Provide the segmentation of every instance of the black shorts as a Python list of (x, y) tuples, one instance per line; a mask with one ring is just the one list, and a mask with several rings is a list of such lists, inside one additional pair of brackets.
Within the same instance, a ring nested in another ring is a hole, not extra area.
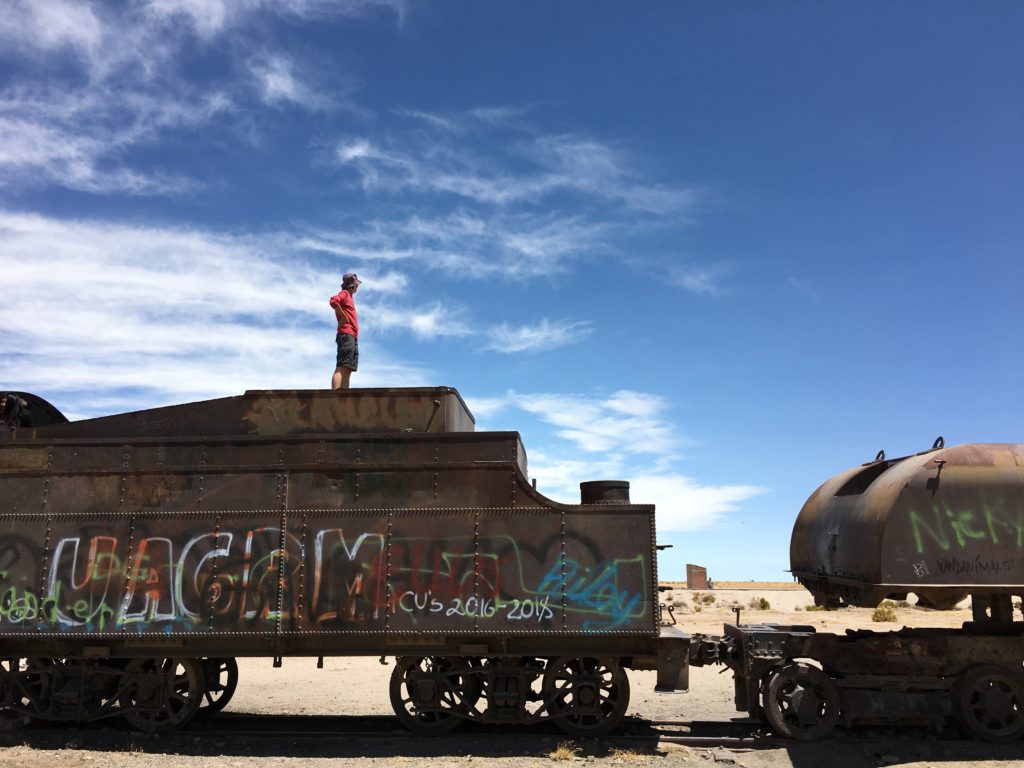
[(358, 346), (358, 342), (356, 338), (348, 334), (342, 334), (338, 333), (336, 336), (337, 350), (337, 366), (346, 368), (357, 372), (359, 355)]

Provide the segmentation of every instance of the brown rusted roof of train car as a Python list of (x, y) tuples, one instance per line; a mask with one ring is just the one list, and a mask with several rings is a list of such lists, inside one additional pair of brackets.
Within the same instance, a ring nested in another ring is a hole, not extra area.
[(38, 438), (119, 438), (252, 435), (257, 436), (276, 436), (327, 433), (431, 433), (474, 432), (475, 419), (458, 392), (450, 387), (428, 388), (381, 388), (351, 389), (340, 392), (325, 390), (249, 390), (242, 395), (157, 408), (19, 430), (18, 440)]

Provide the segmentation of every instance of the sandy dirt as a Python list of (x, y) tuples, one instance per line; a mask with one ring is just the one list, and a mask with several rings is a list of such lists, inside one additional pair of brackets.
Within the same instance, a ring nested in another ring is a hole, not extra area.
[[(388, 697), (388, 682), (393, 658), (385, 668), (374, 658), (328, 658), (320, 671), (314, 659), (285, 659), (283, 667), (276, 670), (269, 659), (242, 659), (240, 687), (222, 718), (249, 718), (258, 730), (288, 730), (287, 714), (298, 722), (317, 724), (318, 736), (228, 734), (216, 730), (216, 718), (200, 729), (155, 737), (133, 733), (116, 720), (84, 728), (36, 727), (0, 734), (0, 765), (33, 768), (118, 765), (133, 768), (209, 768), (359, 764), (393, 768), (424, 764), (447, 766), (549, 766), (562, 762), (600, 763), (605, 765), (742, 766), (749, 768), (848, 768), (886, 765), (975, 767), (1023, 764), (1024, 744), (992, 745), (924, 730), (898, 732), (881, 729), (842, 731), (822, 742), (756, 748), (686, 747), (628, 737), (645, 732), (651, 720), (724, 720), (746, 717), (732, 708), (732, 675), (718, 667), (692, 669), (689, 693), (655, 694), (653, 672), (630, 672), (631, 698), (628, 719), (619, 736), (596, 740), (572, 739), (550, 727), (500, 731), (469, 726), (454, 734), (436, 737), (410, 737), (394, 719)], [(791, 585), (746, 585), (700, 593), (678, 588), (661, 596), (674, 604), (678, 624), (691, 633), (721, 634), (723, 622), (735, 622), (734, 608), (740, 607), (742, 623), (810, 624), (824, 632), (860, 628), (883, 630), (911, 626), (958, 626), (971, 616), (967, 607), (947, 613), (900, 606), (895, 623), (873, 623), (870, 610), (813, 611), (811, 595)], [(331, 735), (330, 722), (338, 722), (341, 715), (350, 731), (384, 730), (384, 735)]]

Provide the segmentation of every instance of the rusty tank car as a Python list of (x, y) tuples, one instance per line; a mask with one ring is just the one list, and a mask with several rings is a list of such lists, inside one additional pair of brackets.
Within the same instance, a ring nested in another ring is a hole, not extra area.
[(695, 637), (689, 653), (692, 665), (725, 664), (734, 671), (737, 710), (764, 716), (776, 732), (799, 739), (821, 738), (838, 725), (911, 723), (943, 727), (954, 717), (971, 734), (990, 741), (1011, 741), (1024, 737), (1024, 622), (1017, 620), (1012, 598), (1024, 593), (1024, 445), (974, 444), (946, 448), (940, 437), (929, 451), (888, 461), (881, 452), (874, 461), (848, 470), (823, 483), (806, 502), (795, 523), (791, 541), (791, 570), (823, 606), (855, 605), (874, 608), (884, 598), (904, 599), (913, 592), (924, 607), (950, 608), (970, 594), (974, 619), (959, 629), (904, 628), (896, 632), (851, 631), (843, 635), (817, 632), (813, 626), (726, 625), (724, 638)]
[(598, 734), (616, 726), (630, 699), (626, 668), (659, 669), (659, 687), (686, 686), (686, 635), (659, 625), (654, 508), (630, 503), (626, 481), (581, 482), (582, 504), (560, 504), (539, 494), (528, 480), (526, 453), (517, 432), (474, 432), (474, 418), (454, 388), (325, 391), (248, 391), (244, 395), (70, 422), (41, 398), (15, 392), (18, 418), (8, 418), (0, 454), (0, 726), (36, 720), (87, 720), (120, 714), (136, 727), (153, 730), (180, 726), (204, 706), (212, 711), (226, 704), (237, 680), (236, 656), (397, 656), (390, 689), (394, 710), (405, 725), (422, 732), (445, 731), (463, 721), (527, 723), (547, 718), (573, 734)]
[(982, 610), (1000, 622), (1011, 619), (1011, 597), (1024, 595), (1024, 446), (1001, 444), (962, 445), (945, 448), (940, 437), (930, 451), (888, 461), (882, 453), (873, 461), (838, 474), (816, 490), (798, 515), (791, 541), (791, 571), (821, 604), (874, 607), (884, 598), (903, 599), (913, 592), (921, 604), (948, 609), (969, 595), (980, 620)]

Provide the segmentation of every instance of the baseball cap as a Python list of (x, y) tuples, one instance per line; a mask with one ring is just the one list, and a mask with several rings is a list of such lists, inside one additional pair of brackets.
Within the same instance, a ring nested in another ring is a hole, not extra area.
[(358, 277), (356, 273), (344, 273), (343, 278), (342, 287), (357, 286), (361, 284), (361, 281)]

